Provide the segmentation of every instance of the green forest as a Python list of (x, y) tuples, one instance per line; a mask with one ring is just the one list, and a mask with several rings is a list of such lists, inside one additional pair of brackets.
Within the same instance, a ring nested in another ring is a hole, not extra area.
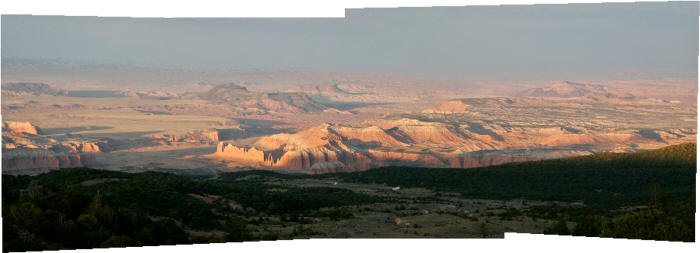
[[(288, 239), (285, 235), (249, 231), (248, 225), (263, 217), (278, 217), (282, 220), (291, 220), (300, 217), (324, 217), (336, 220), (352, 218), (353, 214), (345, 211), (342, 207), (381, 203), (391, 203), (391, 199), (335, 187), (303, 187), (267, 184), (269, 180), (297, 180), (301, 179), (336, 180), (341, 182), (381, 184), (391, 186), (427, 188), (437, 192), (457, 193), (465, 198), (502, 200), (519, 199), (584, 203), (585, 208), (566, 208), (554, 205), (532, 208), (523, 212), (528, 216), (560, 220), (542, 232), (546, 233), (682, 241), (694, 241), (696, 144), (681, 144), (660, 149), (627, 153), (607, 153), (559, 159), (516, 163), (470, 169), (388, 167), (359, 172), (314, 175), (286, 174), (262, 170), (224, 173), (209, 177), (194, 177), (161, 172), (128, 173), (84, 168), (68, 168), (34, 176), (2, 175), (3, 252), (14, 251), (202, 243), (232, 241)], [(223, 231), (223, 236), (197, 236), (192, 231)], [(620, 212), (622, 207), (643, 206), (632, 211)], [(517, 209), (503, 216), (522, 214)], [(570, 228), (566, 222), (573, 222), (577, 225)]]
[[(322, 211), (318, 209), (377, 202), (378, 198), (342, 189), (318, 187), (303, 188), (271, 186), (255, 181), (235, 181), (236, 174), (222, 175), (216, 180), (204, 180), (162, 172), (127, 173), (81, 168), (69, 168), (34, 176), (13, 176), (3, 175), (2, 181), (3, 246), (3, 251), (23, 251), (32, 250), (180, 244), (190, 243), (277, 239), (275, 234), (257, 235), (246, 233), (246, 218), (255, 215), (280, 215), (295, 216), (300, 215), (324, 217), (348, 216), (340, 211)], [(226, 238), (190, 238), (188, 230), (204, 231), (217, 230), (226, 232)], [(193, 194), (204, 196), (222, 196), (211, 203), (194, 198)], [(231, 203), (236, 203), (246, 208), (242, 209), (232, 208)]]
[(649, 150), (630, 153), (606, 153), (558, 159), (524, 162), (469, 169), (398, 167), (387, 167), (358, 172), (319, 175), (322, 177), (336, 178), (343, 181), (363, 183), (376, 183), (404, 187), (421, 187), (444, 191), (457, 192), (468, 198), (497, 199), (522, 199), (565, 201), (572, 202), (581, 201), (590, 206), (615, 207), (647, 203), (650, 197), (649, 188), (655, 184), (664, 189), (669, 200), (685, 199), (695, 190), (696, 158), (696, 143), (676, 145), (654, 150)]

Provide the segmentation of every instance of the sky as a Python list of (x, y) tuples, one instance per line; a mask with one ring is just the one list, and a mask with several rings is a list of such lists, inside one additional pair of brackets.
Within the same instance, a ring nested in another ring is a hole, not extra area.
[(386, 74), (440, 79), (479, 80), (621, 79), (628, 78), (696, 77), (698, 53), (698, 2), (673, 2), (665, 3), (574, 4), (562, 5), (444, 7), (420, 8), (348, 9), (344, 18), (116, 18), (2, 15), (2, 57), (39, 60), (52, 59), (94, 63), (127, 64), (216, 69), (302, 70)]

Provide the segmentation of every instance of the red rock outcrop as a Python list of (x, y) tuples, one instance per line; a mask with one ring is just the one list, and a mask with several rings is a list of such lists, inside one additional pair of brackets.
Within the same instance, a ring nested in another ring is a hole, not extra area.
[(3, 123), (3, 133), (2, 174), (34, 174), (41, 173), (62, 168), (77, 167), (88, 167), (96, 165), (96, 159), (94, 153), (100, 153), (111, 150), (108, 141), (91, 140), (81, 139), (55, 139), (52, 137), (44, 136), (39, 128), (27, 122), (15, 122), (9, 121)]
[(36, 174), (46, 172), (53, 170), (57, 170), (61, 168), (82, 167), (91, 167), (97, 164), (94, 154), (62, 154), (49, 151), (36, 151), (14, 152), (4, 151), (2, 159), (2, 174)]
[(219, 133), (215, 128), (210, 130), (195, 130), (184, 133), (164, 133), (142, 136), (148, 139), (151, 139), (162, 144), (166, 144), (180, 142), (212, 144), (219, 142)]
[(71, 154), (82, 153), (101, 153), (106, 152), (110, 150), (110, 145), (105, 141), (101, 142), (68, 142), (55, 145), (50, 149), (56, 152), (71, 153)]
[(265, 152), (261, 150), (255, 148), (241, 147), (237, 147), (223, 142), (219, 142), (217, 146), (217, 154), (222, 158), (233, 159), (242, 161), (253, 162), (264, 162), (266, 159)]
[(36, 126), (28, 122), (6, 121), (2, 123), (2, 129), (7, 131), (11, 131), (17, 133), (24, 133), (28, 134), (37, 135), (42, 134), (42, 131)]
[[(260, 138), (249, 147), (239, 147), (221, 142), (212, 158), (226, 160), (256, 167), (303, 171), (313, 173), (364, 170), (375, 167), (398, 165), (409, 166), (468, 168), (573, 155), (588, 154), (599, 151), (623, 151), (636, 147), (652, 147), (690, 140), (695, 134), (683, 135), (681, 130), (666, 132), (662, 131), (603, 133), (589, 132), (572, 128), (552, 127), (487, 127), (470, 124), (458, 125), (409, 119), (367, 121), (361, 126), (348, 126), (332, 124), (325, 124), (293, 134), (277, 134)], [(581, 145), (588, 145), (584, 151), (574, 148)]]

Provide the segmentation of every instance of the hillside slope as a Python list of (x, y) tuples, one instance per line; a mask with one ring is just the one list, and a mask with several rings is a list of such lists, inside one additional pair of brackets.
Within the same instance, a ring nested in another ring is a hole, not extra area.
[[(608, 153), (559, 159), (515, 163), (472, 169), (389, 167), (359, 172), (315, 175), (287, 174), (257, 170), (220, 174), (213, 178), (191, 177), (155, 172), (129, 173), (81, 168), (63, 169), (35, 176), (2, 176), (3, 251), (12, 251), (154, 245), (290, 238), (294, 238), (301, 226), (290, 230), (291, 234), (273, 232), (265, 229), (287, 224), (304, 225), (323, 220), (334, 226), (339, 219), (347, 219), (370, 212), (371, 227), (383, 226), (406, 229), (401, 220), (391, 221), (401, 213), (409, 212), (434, 218), (430, 212), (443, 211), (438, 203), (447, 203), (451, 205), (488, 201), (501, 205), (508, 200), (519, 199), (547, 202), (555, 206), (534, 205), (522, 210), (530, 217), (573, 215), (580, 218), (592, 209), (608, 218), (633, 213), (629, 207), (639, 208), (652, 198), (651, 188), (663, 189), (670, 208), (664, 208), (670, 215), (688, 229), (693, 229), (695, 200), (696, 144), (688, 143), (659, 149), (627, 153)], [(615, 237), (692, 241), (692, 238), (657, 235), (646, 237), (622, 230), (612, 230)], [(477, 222), (479, 218), (470, 215), (460, 219), (465, 212), (453, 212), (454, 218)], [(567, 209), (556, 211), (556, 201), (569, 202)], [(635, 216), (624, 216), (614, 224), (628, 224)], [(508, 209), (499, 216), (522, 215), (520, 211)], [(414, 188), (429, 188), (428, 195), (410, 195), (422, 191)], [(480, 219), (489, 219), (488, 209), (481, 209)], [(431, 203), (433, 210), (426, 213), (417, 207), (431, 209), (425, 203)], [(400, 190), (391, 190), (395, 186), (400, 186)], [(357, 189), (358, 184), (368, 188)], [(413, 205), (410, 210), (403, 205)], [(297, 221), (290, 223), (291, 216)]]
[(33, 176), (2, 175), (3, 252), (35, 250), (162, 245), (251, 240), (266, 240), (279, 238), (280, 234), (247, 230), (245, 218), (252, 216), (306, 216), (336, 219), (339, 213), (320, 209), (377, 202), (379, 198), (343, 189), (324, 187), (299, 187), (266, 185), (256, 181), (245, 181), (229, 175), (223, 175), (214, 181), (158, 172), (129, 173), (81, 168), (68, 168)]
[(696, 143), (688, 143), (665, 147), (665, 148), (627, 153), (607, 153), (558, 159), (514, 163), (470, 169), (400, 167), (388, 167), (359, 172), (330, 174), (325, 176), (349, 182), (386, 184), (391, 186), (412, 187), (420, 187), (461, 193), (464, 197), (490, 199), (515, 199), (519, 198), (560, 201), (583, 201), (585, 205), (602, 206), (618, 206), (644, 204), (650, 198), (649, 189), (655, 184), (666, 190), (669, 199), (688, 198), (695, 190), (696, 158)]

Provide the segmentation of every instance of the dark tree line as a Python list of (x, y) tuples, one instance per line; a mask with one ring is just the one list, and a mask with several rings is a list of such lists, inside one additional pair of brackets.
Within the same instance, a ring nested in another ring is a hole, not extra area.
[[(255, 215), (272, 215), (296, 217), (306, 215), (336, 219), (348, 218), (348, 214), (335, 211), (319, 211), (323, 208), (376, 202), (381, 199), (343, 189), (316, 187), (309, 188), (273, 186), (254, 181), (232, 180), (225, 175), (218, 179), (197, 179), (173, 174), (152, 172), (128, 173), (79, 168), (69, 168), (34, 176), (2, 176), (3, 251), (17, 251), (154, 245), (185, 244), (196, 242), (213, 242), (274, 239), (279, 235), (253, 233), (247, 229), (248, 217)], [(193, 238), (188, 231), (209, 231), (214, 230), (224, 231), (227, 235), (222, 238)], [(192, 196), (217, 196), (214, 201), (205, 201)], [(243, 209), (235, 209), (230, 206), (231, 201), (242, 205)]]
[(668, 201), (675, 201), (686, 198), (695, 190), (696, 156), (694, 143), (671, 146), (661, 149), (628, 153), (607, 153), (559, 159), (506, 164), (497, 166), (467, 169), (399, 167), (387, 167), (358, 172), (321, 175), (318, 177), (335, 178), (345, 182), (374, 183), (405, 187), (420, 187), (437, 190), (457, 192), (468, 198), (477, 198), (506, 200), (520, 198), (538, 200), (565, 201), (570, 202), (583, 201), (587, 206), (612, 208), (631, 205), (645, 204), (650, 199), (648, 188), (655, 184), (666, 190)]
[(600, 215), (595, 215), (589, 212), (578, 221), (571, 231), (567, 228), (566, 218), (562, 218), (543, 231), (546, 234), (552, 234), (597, 237), (607, 237), (639, 239), (694, 242), (694, 233), (695, 197), (694, 193), (686, 199), (671, 203), (665, 196), (665, 192), (657, 185), (651, 185), (651, 197), (647, 207), (635, 212), (616, 215), (610, 219)]

